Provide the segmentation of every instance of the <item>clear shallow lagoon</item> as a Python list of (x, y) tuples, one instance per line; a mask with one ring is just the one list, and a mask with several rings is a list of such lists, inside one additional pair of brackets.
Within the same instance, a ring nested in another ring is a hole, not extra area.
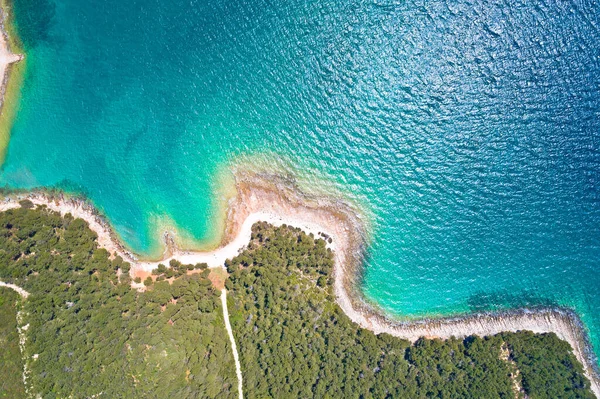
[(592, 2), (488, 1), (411, 2), (373, 1), (210, 1), (107, 0), (102, 3), (78, 0), (13, 0), (16, 24), (28, 56), (20, 109), (0, 177), (0, 184), (24, 188), (44, 186), (85, 193), (106, 213), (130, 248), (143, 254), (156, 254), (160, 226), (175, 225), (190, 238), (207, 245), (218, 239), (218, 222), (222, 216), (219, 172), (242, 157), (259, 157), (265, 165), (282, 158), (307, 181), (333, 182), (373, 214), (373, 232), (363, 292), (393, 314), (415, 317), (538, 305), (562, 305), (575, 308), (590, 330), (595, 348), (600, 348), (600, 47), (600, 4)]

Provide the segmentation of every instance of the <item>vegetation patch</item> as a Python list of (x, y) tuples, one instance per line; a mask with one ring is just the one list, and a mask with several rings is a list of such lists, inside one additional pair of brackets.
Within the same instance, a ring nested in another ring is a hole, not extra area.
[[(106, 251), (97, 247), (96, 236), (80, 218), (64, 217), (44, 209), (34, 210), (22, 208), (0, 213), (0, 279), (20, 285), (32, 294), (23, 303), (26, 324), (30, 324), (27, 333), (27, 354), (31, 393), (46, 398), (71, 397), (89, 397), (102, 393), (104, 397), (143, 398), (226, 398), (238, 396), (234, 365), (220, 306), (219, 294), (203, 274), (183, 275), (171, 284), (165, 281), (155, 283), (146, 292), (140, 293), (130, 288), (130, 279), (126, 273), (117, 278), (117, 269), (128, 270), (128, 265), (121, 259), (110, 260)], [(23, 375), (20, 371), (2, 374), (15, 382)]]
[[(193, 266), (175, 263), (157, 268), (148, 279), (144, 293), (131, 288), (128, 264), (118, 257), (111, 260), (107, 251), (98, 248), (96, 236), (83, 220), (55, 213), (43, 208), (24, 207), (0, 213), (0, 279), (23, 287), (31, 294), (21, 305), (25, 323), (29, 325), (24, 356), (29, 371), (28, 386), (31, 395), (47, 398), (71, 397), (174, 398), (230, 398), (238, 396), (235, 368), (216, 286), (226, 285), (234, 335), (239, 347), (246, 398), (512, 398), (592, 398), (588, 383), (568, 344), (552, 334), (504, 333), (492, 337), (442, 340), (421, 339), (414, 345), (386, 334), (376, 335), (353, 324), (336, 303), (332, 291), (333, 255), (324, 241), (287, 226), (276, 228), (264, 223), (255, 224), (247, 250), (226, 263), (228, 273), (207, 268), (204, 264)], [(24, 391), (16, 325), (16, 294), (0, 289), (0, 326), (2, 340), (0, 397), (20, 398)], [(516, 366), (519, 371), (517, 385), (524, 389), (515, 389)]]
[(589, 390), (589, 382), (584, 375), (582, 366), (572, 353), (572, 349), (568, 343), (560, 339), (554, 334), (537, 334), (527, 331), (517, 334), (501, 334), (506, 341), (510, 353), (510, 357), (516, 365), (522, 376), (523, 389), (530, 399), (575, 398), (587, 398), (591, 399), (595, 397)]
[(21, 299), (19, 295), (11, 289), (0, 287), (0, 375), (2, 378), (0, 381), (0, 398), (15, 399), (25, 398), (25, 389), (22, 378), (23, 370), (23, 364), (22, 357), (19, 346), (19, 337), (17, 327), (17, 309)]
[(247, 250), (228, 263), (230, 278), (226, 285), (231, 294), (231, 322), (239, 346), (244, 378), (244, 392), (247, 398), (287, 398), (304, 397), (329, 398), (503, 398), (524, 397), (522, 392), (515, 393), (511, 376), (515, 369), (501, 357), (504, 340), (511, 347), (518, 367), (524, 366), (518, 355), (526, 352), (536, 368), (531, 371), (523, 368), (522, 378), (526, 393), (531, 398), (593, 398), (580, 365), (571, 352), (569, 345), (552, 334), (536, 335), (533, 340), (530, 333), (505, 334), (482, 338), (474, 336), (465, 339), (433, 340), (421, 339), (414, 345), (386, 334), (376, 335), (352, 323), (336, 304), (332, 291), (331, 271), (334, 258), (322, 239), (316, 240), (296, 229), (258, 224), (253, 228), (252, 241)]

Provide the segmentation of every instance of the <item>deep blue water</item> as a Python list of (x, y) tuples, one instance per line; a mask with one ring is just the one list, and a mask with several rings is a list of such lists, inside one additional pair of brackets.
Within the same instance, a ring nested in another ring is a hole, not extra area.
[(239, 162), (287, 165), (306, 186), (337, 187), (372, 217), (372, 239), (363, 287), (365, 295), (396, 315), (415, 317), (540, 305), (573, 307), (584, 320), (596, 348), (600, 348), (600, 3), (591, 1), (365, 1), (317, 0), (303, 1), (223, 0), (210, 1), (107, 0), (101, 3), (81, 0), (13, 0), (17, 27), (27, 52), (27, 68), (21, 103), (0, 181), (13, 187), (53, 186), (88, 195), (108, 216), (129, 247), (143, 254), (157, 253), (160, 229), (171, 225), (187, 238), (207, 245), (219, 239), (216, 226), (223, 216), (220, 172)]

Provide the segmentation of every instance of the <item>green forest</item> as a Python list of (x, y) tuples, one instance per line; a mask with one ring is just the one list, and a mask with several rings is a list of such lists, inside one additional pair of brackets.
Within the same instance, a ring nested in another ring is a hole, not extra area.
[[(0, 280), (20, 285), (32, 294), (23, 303), (22, 310), (29, 325), (25, 356), (28, 360), (31, 393), (46, 398), (81, 398), (93, 396), (112, 398), (229, 398), (238, 396), (235, 369), (220, 307), (219, 292), (215, 291), (205, 273), (183, 276), (173, 283), (159, 282), (146, 292), (140, 293), (130, 288), (129, 276), (125, 274), (117, 279), (117, 269), (128, 270), (128, 266), (119, 258), (110, 261), (106, 250), (97, 249), (96, 236), (81, 219), (65, 218), (43, 209), (34, 211), (23, 208), (0, 213)], [(16, 384), (23, 373), (3, 373)], [(5, 370), (11, 365), (3, 363), (0, 368)]]
[(25, 391), (23, 381), (21, 377), (23, 372), (23, 364), (19, 346), (19, 337), (17, 327), (17, 307), (21, 299), (19, 295), (11, 289), (0, 287), (0, 374), (3, 378), (0, 381), (0, 398), (19, 398), (24, 397)]
[[(334, 257), (323, 240), (316, 240), (297, 229), (286, 227), (277, 228), (261, 223), (254, 226), (251, 243), (246, 251), (227, 264), (231, 276), (225, 286), (230, 290), (230, 315), (240, 353), (244, 378), (244, 393), (247, 398), (483, 398), (515, 398), (511, 374), (524, 389), (529, 398), (593, 398), (581, 366), (571, 352), (570, 346), (552, 334), (534, 335), (530, 333), (504, 334), (486, 338), (470, 337), (465, 340), (420, 340), (414, 345), (385, 334), (378, 335), (354, 325), (335, 303), (332, 291), (331, 271)], [(510, 352), (513, 362), (501, 360), (503, 346)]]
[[(29, 394), (45, 398), (84, 397), (131, 398), (232, 398), (238, 395), (233, 357), (224, 324), (218, 290), (212, 286), (206, 266), (172, 264), (172, 271), (164, 265), (155, 271), (156, 281), (147, 280), (145, 293), (130, 288), (129, 264), (98, 247), (95, 235), (83, 221), (24, 203), (25, 207), (0, 213), (0, 280), (19, 285), (32, 294), (24, 301), (9, 289), (0, 289), (0, 340), (3, 349), (0, 354), (0, 397), (25, 398), (22, 358), (27, 360)], [(232, 327), (238, 347), (244, 379), (244, 396), (250, 398), (525, 398), (594, 398), (569, 345), (552, 334), (508, 333), (484, 338), (472, 337), (462, 340), (420, 340), (414, 345), (386, 334), (376, 335), (353, 324), (336, 304), (332, 292), (333, 255), (323, 241), (286, 226), (277, 228), (260, 222), (253, 227), (252, 240), (243, 254), (225, 263), (230, 275), (226, 283)], [(24, 324), (29, 324), (24, 354), (19, 353), (16, 312), (20, 310)]]

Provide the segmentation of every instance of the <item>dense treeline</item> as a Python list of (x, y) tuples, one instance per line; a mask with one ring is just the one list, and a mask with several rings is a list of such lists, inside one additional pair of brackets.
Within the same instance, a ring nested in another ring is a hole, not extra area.
[[(384, 334), (378, 335), (356, 327), (333, 301), (330, 274), (334, 259), (322, 240), (315, 240), (297, 229), (272, 227), (258, 223), (254, 228), (250, 248), (227, 264), (231, 275), (226, 287), (231, 290), (231, 320), (239, 347), (244, 375), (244, 391), (247, 398), (289, 398), (304, 397), (327, 398), (497, 398), (523, 397), (523, 392), (515, 392), (512, 378), (522, 385), (530, 398), (592, 398), (588, 382), (583, 378), (581, 366), (571, 353), (569, 345), (550, 334), (532, 336), (528, 333), (504, 334), (486, 338), (470, 337), (465, 340), (420, 340), (412, 347), (408, 342)], [(501, 358), (507, 345), (514, 353), (515, 363)], [(524, 368), (520, 374), (516, 373), (515, 364)]]
[(19, 346), (19, 339), (17, 327), (17, 305), (20, 300), (20, 296), (11, 289), (0, 287), (0, 377), (0, 398), (15, 399), (25, 398), (25, 391), (22, 378), (23, 364)]
[(576, 398), (595, 398), (588, 390), (589, 383), (583, 374), (582, 366), (573, 355), (570, 345), (566, 342), (561, 340), (554, 334), (534, 334), (530, 332), (523, 332), (519, 334), (501, 334), (511, 352), (514, 361), (523, 377), (523, 387), (531, 399)]
[[(87, 397), (103, 393), (103, 397), (152, 398), (225, 398), (237, 396), (237, 389), (233, 361), (221, 313), (219, 297), (204, 273), (181, 277), (171, 284), (165, 281), (155, 283), (147, 292), (139, 293), (131, 288), (127, 272), (118, 278), (117, 270), (126, 271), (130, 267), (119, 258), (111, 260), (105, 250), (97, 248), (96, 237), (84, 221), (45, 210), (33, 210), (23, 208), (0, 213), (0, 279), (18, 284), (32, 294), (22, 305), (28, 325), (26, 348), (32, 393), (45, 398), (70, 397)], [(4, 375), (16, 381), (21, 378), (21, 372)]]
[[(376, 335), (353, 324), (332, 299), (333, 255), (323, 242), (290, 227), (275, 228), (263, 223), (255, 225), (248, 249), (226, 264), (231, 276), (227, 282), (232, 326), (239, 346), (246, 398), (515, 398), (592, 398), (588, 383), (568, 344), (551, 334), (509, 333), (484, 338), (470, 337), (465, 340), (420, 340), (414, 345), (386, 334)], [(235, 370), (217, 293), (209, 281), (205, 264), (159, 266), (154, 272), (157, 281), (148, 280), (146, 293), (130, 289), (129, 264), (97, 247), (96, 236), (82, 220), (60, 216), (43, 208), (34, 210), (27, 205), (20, 209), (0, 213), (0, 279), (18, 284), (32, 293), (20, 308), (28, 324), (26, 352), (31, 393), (45, 398), (101, 396), (131, 398), (224, 398), (237, 396)], [(15, 314), (16, 294), (0, 291), (0, 327), (2, 340), (0, 396), (19, 398), (23, 391)]]

